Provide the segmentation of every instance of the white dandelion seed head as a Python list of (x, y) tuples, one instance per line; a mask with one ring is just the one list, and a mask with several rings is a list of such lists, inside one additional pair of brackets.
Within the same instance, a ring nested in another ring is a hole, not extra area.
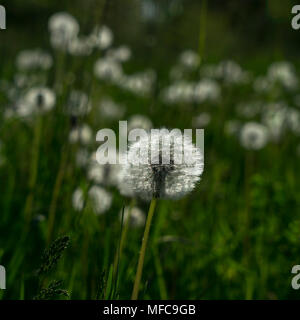
[(180, 56), (180, 63), (185, 67), (190, 69), (194, 69), (198, 67), (200, 63), (200, 58), (198, 54), (192, 50), (185, 50)]
[(93, 49), (91, 45), (90, 44), (89, 39), (84, 37), (75, 37), (69, 41), (68, 48), (68, 53), (75, 56), (87, 56), (91, 54)]
[(219, 65), (218, 67), (219, 69), (219, 73), (224, 82), (228, 84), (232, 84), (243, 83), (249, 80), (250, 76), (247, 72), (243, 70), (239, 64), (234, 61), (230, 60), (226, 61), (222, 61)]
[(300, 111), (294, 108), (288, 108), (287, 111), (286, 116), (286, 120), (288, 128), (295, 134), (298, 135), (300, 135)]
[(112, 44), (113, 40), (113, 34), (110, 28), (106, 26), (100, 26), (102, 27), (97, 26), (92, 33), (89, 38), (90, 43), (95, 47), (100, 49), (103, 50), (107, 48)]
[(175, 103), (189, 103), (193, 102), (195, 95), (195, 87), (194, 83), (191, 83), (183, 80), (179, 80), (163, 90), (162, 97), (164, 101), (164, 102), (172, 104)]
[(153, 88), (154, 83), (156, 79), (156, 74), (153, 70), (149, 70), (147, 71), (127, 76), (124, 75), (123, 77), (119, 78), (119, 82), (118, 83), (120, 87), (133, 93), (138, 95), (145, 96), (149, 95), (151, 92)]
[(213, 101), (217, 100), (220, 96), (221, 92), (219, 84), (215, 81), (210, 79), (203, 79), (197, 84), (196, 85), (194, 89), (194, 98), (196, 102), (201, 103), (205, 101)]
[(240, 141), (242, 146), (247, 149), (252, 150), (257, 150), (261, 149), (267, 144), (268, 140), (268, 132), (267, 128), (259, 123), (253, 122), (247, 122), (242, 128), (240, 134)]
[(263, 112), (262, 116), (262, 120), (263, 124), (267, 126), (269, 133), (271, 139), (276, 142), (280, 140), (281, 136), (283, 135), (287, 128), (288, 123), (287, 120), (287, 112), (288, 108), (285, 103), (281, 102), (277, 102), (279, 103), (271, 103), (265, 106), (264, 112)]
[(101, 58), (96, 61), (96, 62), (94, 66), (94, 73), (97, 78), (101, 80), (105, 80), (110, 81), (114, 83), (116, 83), (120, 82), (123, 77), (123, 73), (122, 66), (116, 61), (111, 59), (105, 58)]
[(110, 209), (112, 202), (112, 194), (107, 191), (103, 188), (95, 185), (89, 189), (88, 194), (89, 201), (91, 201), (91, 204), (95, 214), (100, 215), (104, 213)]
[(296, 75), (292, 64), (286, 61), (278, 61), (280, 62), (275, 62), (271, 64), (268, 70), (267, 77), (272, 81), (281, 83), (285, 88), (290, 89), (292, 90), (297, 88), (298, 84), (298, 80)]
[[(93, 153), (90, 159), (87, 171), (87, 176), (89, 180), (95, 183), (104, 185), (113, 186), (117, 186), (119, 183), (121, 167), (118, 163), (114, 164), (113, 165), (109, 159), (108, 158), (107, 163), (103, 164), (98, 163), (97, 159), (96, 158), (96, 153)], [(118, 153), (116, 153), (116, 157), (118, 160)]]
[(211, 115), (209, 113), (205, 112), (204, 112), (193, 118), (192, 123), (193, 127), (199, 128), (203, 128), (210, 124), (211, 119)]
[(100, 108), (99, 108), (101, 116), (106, 119), (112, 120), (117, 119), (121, 119), (125, 112), (125, 108), (124, 106), (117, 103), (111, 99), (107, 97), (105, 97), (101, 100), (100, 104)]
[(243, 102), (238, 104), (236, 108), (237, 114), (242, 117), (247, 118), (247, 119), (252, 118), (258, 115), (261, 111), (262, 107), (262, 103), (258, 101), (255, 101), (251, 102)]
[(81, 188), (77, 188), (73, 193), (72, 198), (72, 202), (73, 208), (77, 211), (81, 211), (83, 209), (84, 205), (84, 197), (83, 190)]
[(76, 166), (82, 168), (86, 167), (89, 161), (90, 157), (88, 150), (82, 148), (78, 150), (75, 157)]
[(253, 87), (254, 91), (261, 93), (270, 92), (273, 86), (273, 85), (269, 78), (263, 76), (259, 76), (254, 80)]
[(49, 19), (48, 24), (48, 28), (50, 32), (51, 43), (54, 48), (59, 49), (66, 50), (71, 40), (77, 37), (80, 29), (78, 22), (73, 16), (66, 12), (59, 12), (52, 15)]
[[(128, 206), (124, 208), (124, 213), (123, 219), (124, 223), (125, 224), (129, 217), (129, 225), (134, 228), (144, 226), (146, 218), (146, 216), (144, 212), (139, 208), (137, 207), (133, 207), (131, 208)], [(119, 214), (120, 221), (122, 221), (122, 212), (123, 210), (121, 210)]]
[(88, 96), (84, 92), (77, 90), (72, 90), (69, 97), (66, 110), (70, 115), (77, 117), (79, 116), (83, 116), (89, 113), (91, 109), (91, 104), (90, 104)]
[(28, 90), (25, 94), (23, 98), (18, 101), (17, 106), (17, 114), (22, 117), (25, 117), (37, 112), (45, 112), (51, 110), (55, 106), (56, 100), (56, 96), (53, 90), (45, 87), (35, 87)]
[(115, 49), (112, 49), (108, 50), (107, 55), (110, 59), (116, 60), (120, 62), (125, 62), (129, 60), (131, 56), (131, 51), (129, 47), (124, 45), (125, 46), (121, 46)]
[(83, 125), (74, 128), (70, 131), (69, 136), (69, 142), (73, 144), (78, 143), (82, 144), (83, 145), (87, 145), (91, 143), (92, 141), (93, 134), (92, 130), (87, 124), (83, 124)]
[(51, 55), (44, 51), (39, 49), (35, 49), (33, 50), (24, 50), (20, 52), (17, 56), (16, 61), (17, 68), (24, 71), (32, 70), (37, 69), (47, 70), (52, 67), (53, 61)]
[(171, 80), (177, 81), (182, 80), (182, 79), (184, 76), (184, 71), (182, 67), (182, 66), (175, 65), (175, 66), (171, 68), (169, 75)]
[(135, 114), (129, 118), (128, 125), (128, 131), (130, 131), (134, 129), (142, 129), (148, 131), (153, 127), (152, 121), (147, 117), (143, 115)]
[[(131, 145), (128, 152), (128, 160), (126, 164), (122, 166), (121, 180), (123, 184), (127, 184), (127, 188), (132, 191), (133, 194), (146, 200), (150, 200), (152, 197), (176, 199), (182, 197), (194, 189), (202, 174), (204, 165), (202, 153), (193, 144), (189, 139), (182, 139), (182, 136), (173, 135), (167, 130), (162, 129), (160, 130), (154, 130)], [(179, 163), (178, 159), (183, 160), (184, 154), (190, 154), (189, 161), (182, 161)], [(170, 141), (169, 147), (162, 141)]]

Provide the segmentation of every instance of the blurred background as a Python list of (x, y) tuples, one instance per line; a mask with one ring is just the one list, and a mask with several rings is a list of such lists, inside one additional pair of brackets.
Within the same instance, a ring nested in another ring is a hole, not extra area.
[[(95, 164), (96, 132), (103, 127), (118, 130), (118, 120), (128, 120), (129, 128), (205, 128), (205, 168), (201, 181), (193, 193), (178, 201), (160, 200), (153, 222), (145, 263), (140, 299), (298, 299), (299, 293), (291, 287), (291, 268), (299, 262), (300, 251), (299, 172), (300, 143), (299, 32), (291, 27), (291, 10), (296, 1), (149, 0), (76, 0), (72, 1), (42, 0), (3, 0), (7, 15), (7, 30), (0, 30), (0, 228), (0, 264), (6, 267), (8, 289), (0, 291), (0, 299), (130, 299), (148, 204), (129, 195), (119, 181), (119, 168)], [(119, 215), (125, 205), (123, 228)]]

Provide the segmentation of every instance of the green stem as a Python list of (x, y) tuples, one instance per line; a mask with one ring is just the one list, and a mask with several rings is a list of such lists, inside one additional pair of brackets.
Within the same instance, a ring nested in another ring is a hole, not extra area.
[(32, 209), (34, 197), (34, 191), (37, 179), (38, 168), (39, 156), (39, 150), (41, 137), (42, 125), (42, 116), (39, 115), (37, 119), (36, 120), (35, 128), (33, 145), (32, 152), (32, 158), (30, 174), (29, 181), (29, 193), (26, 199), (24, 214), (26, 226), (25, 230), (29, 226), (32, 214)]
[(60, 191), (64, 176), (67, 160), (68, 150), (62, 150), (62, 156), (61, 158), (59, 170), (57, 175), (51, 201), (48, 218), (48, 227), (47, 240), (48, 244), (51, 242), (53, 230), (55, 222), (56, 211), (58, 198), (59, 198)]
[(133, 199), (130, 204), (128, 210), (128, 214), (125, 221), (123, 221), (123, 223), (119, 248), (116, 253), (115, 255), (114, 262), (114, 276), (116, 276), (121, 258), (125, 242), (126, 242), (127, 237), (129, 229), (131, 216), (132, 209), (136, 200)]
[(147, 218), (142, 243), (137, 269), (132, 295), (131, 300), (136, 300), (138, 299), (138, 295), (140, 283), (142, 275), (142, 273), (144, 262), (145, 254), (148, 240), (151, 223), (154, 213), (156, 205), (157, 199), (153, 198), (151, 201)]

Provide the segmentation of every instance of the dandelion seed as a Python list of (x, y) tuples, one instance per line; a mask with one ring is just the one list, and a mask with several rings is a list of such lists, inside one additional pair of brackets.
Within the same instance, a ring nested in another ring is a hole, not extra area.
[(73, 144), (78, 143), (82, 144), (83, 145), (87, 145), (91, 143), (93, 134), (92, 131), (92, 130), (87, 124), (83, 124), (83, 125), (74, 128), (70, 131), (69, 138), (69, 142)]
[(127, 46), (120, 46), (119, 48), (113, 49), (108, 50), (107, 55), (108, 58), (115, 60), (119, 62), (125, 62), (129, 60), (131, 56), (131, 51), (129, 47)]
[(201, 103), (205, 101), (213, 101), (217, 100), (220, 96), (221, 91), (219, 86), (218, 83), (213, 80), (207, 79), (203, 79), (195, 86), (194, 93), (194, 98), (196, 102)]
[(243, 117), (248, 119), (257, 116), (261, 111), (262, 107), (262, 103), (258, 101), (253, 101), (255, 102), (244, 102), (237, 105), (236, 109), (238, 114)]
[(239, 133), (241, 126), (241, 125), (240, 121), (236, 120), (229, 120), (225, 123), (224, 130), (225, 134), (230, 135), (228, 136), (237, 135)]
[(128, 125), (128, 131), (130, 131), (134, 129), (142, 129), (147, 131), (151, 129), (153, 126), (151, 120), (147, 117), (143, 115), (135, 114), (129, 118)]
[[(119, 164), (111, 164), (109, 160), (104, 164), (99, 164), (97, 160), (96, 159), (96, 153), (93, 153), (91, 157), (90, 163), (89, 163), (87, 172), (87, 176), (89, 180), (94, 182), (94, 183), (106, 185), (112, 185), (110, 186), (118, 185), (119, 181), (120, 172), (121, 168)], [(118, 152), (116, 156), (118, 159)]]
[(298, 84), (298, 80), (293, 67), (289, 62), (285, 61), (279, 61), (281, 62), (276, 62), (271, 64), (268, 70), (267, 77), (273, 82), (277, 82), (284, 86), (287, 90), (288, 89), (292, 90), (297, 88)]
[(113, 34), (111, 30), (106, 26), (100, 26), (102, 27), (96, 26), (92, 34), (89, 36), (89, 40), (92, 45), (102, 50), (107, 48), (112, 44), (113, 40)]
[(240, 139), (241, 145), (247, 149), (253, 150), (257, 150), (261, 149), (267, 144), (268, 140), (268, 131), (266, 127), (258, 123), (254, 122), (248, 122), (242, 127), (240, 135)]
[(123, 76), (123, 71), (121, 66), (117, 61), (110, 59), (106, 58), (102, 58), (97, 60), (94, 66), (94, 72), (95, 76), (101, 80), (105, 80), (110, 81), (114, 83), (118, 83)]
[(83, 190), (81, 188), (77, 188), (74, 192), (72, 196), (72, 202), (73, 208), (77, 211), (81, 211), (83, 209), (84, 205), (84, 197)]
[(88, 150), (84, 149), (79, 149), (76, 154), (76, 163), (77, 167), (83, 168), (87, 166), (89, 161), (90, 157)]
[[(131, 207), (125, 207), (124, 210), (124, 222), (128, 220), (129, 216), (129, 212), (130, 214), (130, 220), (129, 222), (131, 227), (140, 227), (145, 225), (146, 216), (144, 212), (139, 208), (138, 207), (134, 207), (130, 208)], [(121, 210), (119, 216), (121, 222), (122, 220), (122, 214), (123, 210)]]
[(219, 69), (219, 73), (224, 82), (228, 84), (235, 84), (244, 83), (248, 81), (250, 77), (249, 73), (245, 72), (247, 71), (242, 70), (241, 66), (234, 61), (229, 60), (227, 61), (223, 61), (219, 64), (218, 69)]
[(199, 55), (195, 52), (191, 50), (187, 50), (183, 52), (180, 57), (180, 63), (185, 67), (190, 69), (194, 69), (198, 67), (200, 63), (200, 59)]
[(202, 113), (198, 115), (199, 116), (193, 118), (192, 123), (193, 127), (199, 128), (203, 128), (209, 125), (210, 121), (211, 121), (211, 117), (209, 113), (205, 112)]
[(54, 92), (50, 89), (45, 87), (44, 88), (32, 88), (25, 94), (23, 98), (18, 101), (16, 107), (16, 111), (17, 115), (21, 117), (25, 117), (29, 116), (34, 113), (45, 112), (51, 110), (55, 106), (56, 100), (56, 96)]
[(39, 49), (34, 49), (36, 50), (24, 50), (19, 53), (17, 57), (16, 62), (18, 69), (26, 71), (31, 70), (38, 69), (47, 70), (52, 67), (53, 61), (53, 60), (50, 54)]
[(108, 97), (104, 97), (101, 101), (100, 106), (100, 113), (103, 118), (111, 120), (118, 119), (122, 118), (125, 112), (125, 107), (115, 102), (109, 98)]
[[(166, 198), (175, 199), (180, 198), (193, 190), (198, 182), (203, 171), (203, 157), (200, 151), (187, 138), (183, 139), (179, 137), (174, 137), (166, 130), (160, 130), (147, 135), (147, 137), (141, 137), (139, 141), (132, 144), (129, 149), (128, 154), (128, 161), (123, 167), (121, 175), (123, 182), (127, 184), (127, 188), (132, 191), (135, 195), (147, 200), (154, 198)], [(183, 152), (187, 152), (191, 157), (191, 163), (187, 163), (183, 161), (179, 165), (175, 159), (183, 156)], [(163, 143), (163, 139), (175, 140), (171, 143), (169, 148)], [(170, 156), (170, 163), (164, 164), (166, 157)]]
[(139, 95), (145, 96), (150, 94), (152, 90), (156, 78), (156, 74), (153, 70), (149, 70), (144, 72), (128, 76), (124, 76), (119, 78), (119, 83), (118, 83), (120, 87), (133, 93)]
[(79, 56), (87, 56), (91, 54), (93, 49), (89, 42), (89, 40), (88, 38), (80, 37), (82, 38), (77, 37), (72, 39), (69, 42), (68, 48), (68, 52), (72, 55)]
[(73, 16), (66, 12), (58, 12), (50, 17), (48, 22), (48, 26), (51, 36), (51, 43), (54, 48), (63, 50), (67, 50), (68, 47), (71, 41), (78, 36), (79, 31), (80, 27), (77, 21)]
[(273, 141), (278, 142), (286, 130), (287, 128), (287, 112), (288, 108), (284, 103), (280, 102), (276, 103), (273, 103), (266, 105), (262, 116), (262, 123), (268, 127), (270, 137)]
[(162, 94), (162, 97), (165, 103), (190, 103), (194, 101), (195, 93), (195, 84), (182, 80), (180, 80), (171, 85), (164, 90)]
[(89, 113), (91, 109), (91, 104), (89, 103), (89, 99), (87, 95), (83, 92), (78, 90), (72, 90), (70, 94), (67, 106), (67, 113), (71, 114), (71, 115), (76, 117), (81, 116), (83, 116)]
[(91, 201), (92, 207), (95, 213), (95, 214), (99, 215), (104, 213), (110, 209), (112, 202), (112, 195), (104, 189), (98, 186), (92, 186), (88, 192), (88, 196)]
[[(87, 206), (91, 207), (95, 214), (99, 215), (105, 213), (111, 207), (112, 201), (112, 195), (104, 189), (98, 186), (93, 185), (89, 190), (87, 194)], [(74, 192), (72, 198), (72, 202), (73, 208), (77, 211), (82, 211), (84, 207), (84, 194), (82, 189), (81, 188), (77, 188)]]

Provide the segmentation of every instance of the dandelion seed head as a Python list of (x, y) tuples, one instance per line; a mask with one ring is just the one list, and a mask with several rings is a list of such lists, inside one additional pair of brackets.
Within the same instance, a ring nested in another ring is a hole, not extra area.
[(131, 51), (129, 47), (124, 45), (125, 46), (121, 46), (115, 49), (112, 49), (108, 50), (107, 55), (110, 58), (116, 60), (120, 62), (125, 62), (129, 60), (131, 56)]
[(88, 96), (83, 92), (78, 90), (72, 90), (69, 97), (66, 109), (67, 113), (75, 117), (82, 116), (83, 116), (89, 113), (91, 109), (91, 104), (90, 104)]
[(48, 26), (50, 33), (51, 39), (51, 43), (54, 48), (59, 49), (66, 50), (71, 40), (77, 37), (80, 28), (78, 22), (73, 16), (66, 12), (58, 12), (50, 17), (48, 22)]
[(84, 205), (84, 197), (83, 190), (81, 188), (77, 188), (74, 192), (72, 196), (72, 202), (73, 208), (77, 211), (81, 211), (83, 209)]
[(96, 47), (103, 50), (104, 49), (106, 49), (112, 44), (113, 40), (113, 34), (110, 28), (106, 26), (96, 26), (92, 34), (90, 36), (90, 41), (94, 47)]
[(110, 119), (110, 120), (119, 119), (124, 115), (125, 111), (125, 107), (115, 102), (111, 99), (107, 97), (105, 97), (101, 100), (100, 105), (100, 113), (103, 118)]
[[(134, 143), (129, 147), (127, 164), (123, 165), (121, 176), (122, 183), (127, 185), (127, 189), (132, 191), (133, 194), (146, 200), (150, 200), (152, 197), (161, 198), (166, 198), (175, 199), (180, 198), (194, 189), (202, 174), (204, 165), (202, 153), (197, 149), (189, 139), (182, 140), (182, 138), (173, 136), (170, 132), (164, 130), (160, 130), (147, 134), (146, 138), (141, 136), (140, 140)], [(187, 163), (183, 160), (179, 165), (176, 160), (181, 156), (183, 158), (183, 151), (191, 155), (191, 163)], [(170, 144), (170, 148), (166, 148), (163, 142), (163, 138), (173, 142)], [(165, 161), (169, 156), (169, 162)]]
[(92, 207), (95, 213), (95, 214), (100, 215), (104, 213), (110, 209), (112, 202), (112, 194), (107, 191), (103, 188), (95, 185), (89, 189), (88, 193), (88, 197), (91, 202)]
[(240, 135), (240, 141), (242, 146), (247, 149), (253, 150), (257, 150), (261, 149), (267, 144), (268, 140), (268, 131), (266, 127), (265, 126), (255, 122), (248, 122), (242, 127)]
[(44, 87), (35, 87), (28, 90), (23, 97), (17, 103), (16, 107), (16, 111), (17, 115), (21, 117), (25, 117), (29, 116), (34, 113), (46, 112), (52, 109), (55, 105), (56, 101), (56, 97), (55, 93), (51, 89)]
[(293, 89), (297, 88), (298, 84), (298, 80), (293, 67), (289, 62), (285, 61), (278, 61), (280, 62), (275, 62), (271, 64), (268, 70), (267, 77), (273, 82), (278, 82), (284, 86), (285, 88), (293, 90)]
[(77, 151), (75, 159), (76, 165), (78, 167), (82, 168), (86, 167), (89, 161), (90, 157), (88, 150), (82, 148)]
[[(130, 219), (129, 223), (131, 227), (135, 228), (137, 227), (141, 227), (145, 225), (146, 216), (144, 212), (139, 208), (137, 207), (133, 207), (131, 208), (128, 206), (124, 208), (124, 214), (123, 220), (125, 224), (129, 217), (129, 219)], [(122, 220), (122, 212), (123, 210), (121, 210), (119, 216), (121, 222)]]
[(209, 79), (203, 79), (197, 84), (196, 85), (194, 89), (194, 98), (196, 102), (201, 103), (205, 101), (213, 101), (217, 100), (220, 96), (221, 92), (220, 88), (217, 82), (213, 80)]
[(78, 143), (82, 144), (83, 145), (87, 145), (91, 143), (93, 134), (92, 131), (92, 130), (87, 124), (83, 124), (83, 125), (74, 128), (70, 131), (69, 138), (69, 142), (73, 144)]
[(94, 72), (95, 76), (101, 80), (105, 80), (118, 83), (123, 76), (123, 71), (121, 65), (116, 61), (111, 59), (105, 58), (101, 58), (96, 61), (96, 62), (94, 66)]
[(193, 118), (192, 123), (193, 127), (202, 128), (206, 127), (210, 123), (211, 119), (211, 115), (209, 113), (205, 112), (204, 112)]
[(25, 71), (37, 69), (47, 70), (52, 67), (53, 61), (51, 55), (46, 52), (39, 49), (34, 49), (36, 50), (24, 50), (22, 51), (17, 55), (16, 62), (18, 69)]
[(130, 131), (134, 129), (142, 129), (147, 131), (151, 129), (153, 125), (152, 126), (152, 121), (147, 117), (143, 115), (135, 114), (129, 118), (128, 125), (128, 131)]
[(200, 58), (198, 54), (192, 50), (187, 50), (183, 52), (180, 57), (180, 63), (187, 68), (192, 69), (194, 69), (198, 67), (200, 63)]

